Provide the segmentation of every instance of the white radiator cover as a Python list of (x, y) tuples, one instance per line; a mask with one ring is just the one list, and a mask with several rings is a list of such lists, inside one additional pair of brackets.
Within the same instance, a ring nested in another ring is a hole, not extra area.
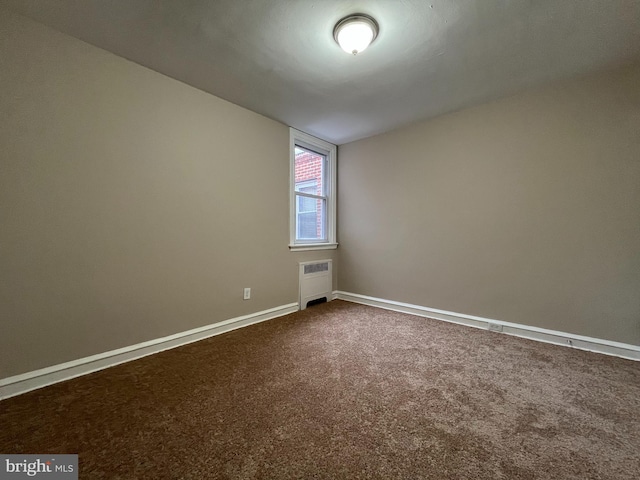
[(300, 294), (299, 298), (300, 308), (302, 310), (306, 309), (307, 305), (310, 301), (326, 298), (327, 302), (331, 300), (332, 284), (332, 260), (321, 260), (299, 263), (299, 290)]

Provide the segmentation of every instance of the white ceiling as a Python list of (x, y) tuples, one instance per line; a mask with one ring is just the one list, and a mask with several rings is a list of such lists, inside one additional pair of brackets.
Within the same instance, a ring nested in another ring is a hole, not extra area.
[[(531, 86), (640, 59), (640, 0), (291, 0), (0, 0), (0, 4), (49, 26), (227, 100), (339, 145), (423, 119), (514, 93)], [(345, 54), (332, 39), (334, 23), (346, 15), (358, 12), (369, 14), (380, 23), (380, 35), (368, 49), (356, 57)]]

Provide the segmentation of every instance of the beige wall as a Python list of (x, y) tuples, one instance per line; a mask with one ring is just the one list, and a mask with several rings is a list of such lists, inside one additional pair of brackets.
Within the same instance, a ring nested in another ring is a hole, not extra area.
[(349, 144), (339, 148), (339, 290), (446, 310), (640, 345), (640, 65), (555, 85)]
[[(332, 257), (335, 252), (292, 253), (288, 251), (288, 131), (287, 127), (18, 16), (0, 12), (0, 374), (2, 378), (297, 301), (298, 290), (297, 261)], [(242, 301), (242, 288), (252, 287), (252, 301)]]

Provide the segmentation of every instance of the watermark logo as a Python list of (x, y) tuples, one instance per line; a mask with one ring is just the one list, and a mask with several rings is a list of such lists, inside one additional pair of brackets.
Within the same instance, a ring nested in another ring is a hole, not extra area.
[(25, 479), (38, 478), (50, 480), (78, 480), (78, 455), (74, 454), (58, 455), (6, 455), (0, 454), (0, 480)]

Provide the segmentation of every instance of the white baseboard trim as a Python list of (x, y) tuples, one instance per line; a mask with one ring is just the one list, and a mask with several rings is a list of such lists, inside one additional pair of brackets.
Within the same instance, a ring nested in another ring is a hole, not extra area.
[(298, 311), (299, 307), (298, 303), (292, 303), (250, 314), (238, 317), (164, 337), (75, 360), (61, 364), (6, 378), (0, 380), (0, 400), (15, 396), (56, 383), (91, 373), (160, 352), (257, 323), (269, 320)]
[(594, 338), (531, 326), (441, 310), (341, 291), (334, 291), (334, 298), (347, 301), (420, 316), (478, 328), (488, 330), (490, 325), (497, 325), (502, 329), (501, 333), (543, 342), (619, 357), (632, 360), (640, 361), (640, 346)]

